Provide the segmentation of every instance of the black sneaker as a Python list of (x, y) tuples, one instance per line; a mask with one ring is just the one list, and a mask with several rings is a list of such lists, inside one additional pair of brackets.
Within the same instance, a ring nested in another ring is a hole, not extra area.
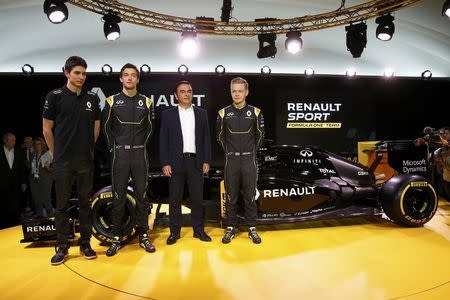
[(80, 254), (82, 254), (84, 258), (90, 260), (90, 259), (94, 259), (97, 257), (96, 253), (91, 247), (89, 243), (85, 243), (80, 245)]
[(254, 227), (250, 227), (248, 235), (251, 240), (256, 244), (260, 244), (262, 241), (257, 232), (256, 233), (256, 228)]
[(234, 238), (235, 234), (235, 232), (234, 227), (227, 227), (227, 228), (224, 235), (222, 239), (222, 243), (226, 244), (230, 243), (233, 238)]
[(121, 243), (118, 236), (116, 236), (110, 246), (107, 250), (106, 252), (106, 256), (111, 257), (109, 256), (114, 256), (121, 247)]
[(151, 244), (147, 234), (143, 234), (139, 236), (139, 243), (140, 247), (144, 248), (145, 250), (146, 251), (152, 253), (156, 251), (156, 248)]
[(51, 259), (51, 264), (56, 266), (62, 264), (67, 256), (68, 256), (68, 250), (70, 246), (67, 244), (62, 244), (58, 245), (55, 245), (55, 254)]

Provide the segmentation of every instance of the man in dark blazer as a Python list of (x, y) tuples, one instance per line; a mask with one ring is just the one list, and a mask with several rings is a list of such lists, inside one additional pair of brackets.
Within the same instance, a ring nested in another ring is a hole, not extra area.
[(167, 240), (167, 244), (174, 244), (180, 238), (181, 220), (182, 216), (181, 205), (185, 183), (187, 182), (192, 205), (191, 210), (191, 217), (194, 233), (194, 237), (206, 242), (212, 241), (204, 231), (203, 183), (203, 175), (209, 172), (211, 157), (211, 149), (209, 125), (206, 110), (192, 106), (193, 91), (190, 82), (182, 81), (177, 84), (174, 94), (180, 105), (163, 111), (161, 120), (160, 139), (160, 160), (164, 175), (169, 177), (169, 213), (170, 235)]
[(21, 192), (25, 192), (26, 188), (25, 163), (21, 151), (14, 148), (16, 139), (15, 135), (11, 133), (6, 133), (3, 137), (3, 142), (4, 144), (0, 152), (0, 193), (1, 197), (0, 206), (0, 229), (19, 224)]

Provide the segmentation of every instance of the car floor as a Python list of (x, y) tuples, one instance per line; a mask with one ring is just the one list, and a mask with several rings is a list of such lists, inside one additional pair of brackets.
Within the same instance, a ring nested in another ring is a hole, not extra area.
[(75, 242), (65, 263), (59, 266), (50, 266), (50, 259), (54, 252), (53, 243), (18, 243), (22, 236), (21, 226), (0, 230), (0, 252), (2, 272), (0, 283), (1, 299), (225, 299), (353, 299), (405, 299), (409, 300), (430, 299), (450, 299), (450, 202), (440, 200), (438, 210), (434, 218), (422, 228), (404, 228), (378, 217), (355, 218), (258, 227), (263, 243), (258, 245), (253, 244), (247, 235), (246, 228), (242, 228), (230, 244), (225, 245), (220, 242), (224, 231), (215, 224), (208, 224), (206, 231), (214, 240), (208, 244), (192, 237), (192, 228), (182, 227), (181, 237), (175, 245), (166, 245), (166, 239), (169, 233), (169, 228), (156, 228), (149, 233), (157, 249), (156, 253), (147, 253), (139, 247), (136, 240), (126, 245), (113, 257), (105, 257), (106, 248), (93, 237), (92, 244), (98, 255), (97, 259), (88, 261), (81, 256)]

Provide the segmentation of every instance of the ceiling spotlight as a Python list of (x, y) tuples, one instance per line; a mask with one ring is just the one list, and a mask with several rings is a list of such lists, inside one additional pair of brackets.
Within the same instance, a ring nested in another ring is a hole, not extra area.
[(113, 71), (111, 66), (109, 64), (105, 64), (101, 67), (103, 68), (101, 69), (103, 74), (107, 76), (110, 76), (111, 75)]
[(223, 0), (223, 5), (221, 9), (222, 10), (221, 17), (221, 21), (224, 22), (229, 22), (229, 21), (231, 17), (231, 12), (233, 8), (231, 5), (232, 5), (232, 1), (230, 0)]
[(443, 3), (442, 11), (442, 15), (446, 15), (449, 19), (450, 17), (450, 0), (446, 0), (444, 4)]
[(22, 68), (23, 75), (24, 74), (29, 76), (32, 75), (34, 73), (34, 69), (31, 65), (27, 64), (25, 64)]
[(262, 75), (266, 75), (266, 76), (271, 74), (271, 68), (268, 66), (266, 65), (261, 68), (261, 73)]
[(285, 42), (285, 47), (288, 52), (292, 54), (296, 54), (301, 50), (303, 46), (303, 42), (301, 38), (301, 32), (297, 31), (291, 31), (286, 34), (287, 38)]
[(265, 58), (270, 57), (274, 58), (277, 52), (277, 49), (275, 45), (276, 35), (275, 33), (263, 33), (258, 35), (259, 45), (259, 49), (257, 53), (257, 57), (261, 59), (261, 58)]
[(147, 64), (143, 64), (140, 68), (140, 73), (146, 75), (150, 73), (151, 71), (150, 65), (149, 67)]
[(199, 47), (198, 42), (196, 38), (197, 36), (196, 32), (192, 31), (183, 31), (182, 33), (182, 37), (180, 45), (180, 51), (182, 56), (188, 58), (190, 58), (196, 56), (199, 50)]
[(220, 76), (221, 74), (222, 76), (225, 72), (225, 67), (222, 65), (218, 65), (215, 69), (215, 73)]
[(421, 77), (426, 80), (431, 79), (432, 75), (432, 72), (429, 70), (424, 70), (426, 71), (422, 72)]
[(352, 68), (351, 68), (346, 71), (346, 75), (347, 77), (352, 78), (356, 76), (356, 70)]
[(51, 23), (55, 24), (59, 24), (65, 21), (68, 17), (68, 10), (66, 5), (63, 3), (67, 1), (68, 0), (45, 0), (43, 6), (44, 12), (47, 16)]
[(351, 52), (354, 59), (360, 57), (367, 43), (367, 38), (366, 34), (367, 30), (367, 25), (363, 22), (358, 23), (354, 24), (353, 23), (345, 27), (346, 32), (346, 42), (347, 50)]
[(386, 68), (388, 69), (385, 69), (383, 76), (387, 78), (390, 78), (394, 76), (394, 70), (390, 68)]
[(386, 41), (390, 40), (392, 37), (395, 31), (395, 26), (393, 22), (394, 18), (391, 14), (387, 14), (376, 18), (375, 22), (380, 25), (378, 25), (376, 31), (376, 36), (379, 40)]
[(315, 74), (315, 72), (313, 68), (309, 67), (310, 68), (306, 68), (304, 72), (305, 75), (309, 77)]
[(187, 74), (189, 70), (187, 66), (183, 64), (179, 66), (178, 69), (178, 73), (181, 75), (185, 75)]
[(104, 26), (104, 34), (107, 40), (112, 41), (117, 40), (120, 36), (120, 28), (118, 24), (122, 21), (122, 18), (118, 16), (118, 12), (117, 11), (109, 10), (107, 14), (103, 16)]

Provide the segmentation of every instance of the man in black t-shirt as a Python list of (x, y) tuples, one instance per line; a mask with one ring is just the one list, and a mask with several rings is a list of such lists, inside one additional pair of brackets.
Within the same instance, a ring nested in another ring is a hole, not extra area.
[(82, 89), (86, 76), (87, 65), (83, 58), (76, 56), (71, 56), (66, 62), (64, 68), (64, 74), (67, 78), (67, 84), (61, 88), (51, 91), (46, 97), (43, 110), (43, 132), (50, 152), (53, 156), (56, 194), (56, 206), (55, 221), (57, 236), (56, 254), (51, 258), (51, 265), (58, 265), (63, 263), (68, 254), (71, 231), (68, 213), (71, 188), (75, 177), (77, 180), (79, 208), (80, 236), (79, 242), (81, 254), (87, 259), (96, 259), (96, 254), (90, 245), (90, 241), (92, 226), (92, 216), (89, 198), (93, 185), (93, 159), (94, 145), (100, 131), (100, 116), (99, 99), (96, 94)]

